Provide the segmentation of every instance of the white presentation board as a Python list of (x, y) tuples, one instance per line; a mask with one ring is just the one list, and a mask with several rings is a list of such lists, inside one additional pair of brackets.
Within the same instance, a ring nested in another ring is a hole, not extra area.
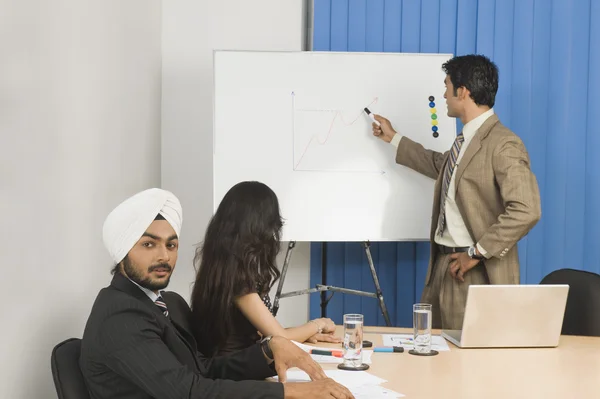
[[(446, 115), (444, 73), (440, 66), (453, 55), (445, 54), (214, 51), (214, 210), (231, 186), (241, 181), (254, 180), (267, 184), (277, 194), (284, 219), (283, 239), (298, 241), (354, 241), (429, 240), (434, 181), (395, 163), (395, 148), (372, 135), (371, 122), (364, 111), (365, 107), (389, 119), (397, 131), (431, 149), (443, 152), (450, 148), (456, 134), (456, 121)], [(439, 137), (434, 137), (434, 124)]]

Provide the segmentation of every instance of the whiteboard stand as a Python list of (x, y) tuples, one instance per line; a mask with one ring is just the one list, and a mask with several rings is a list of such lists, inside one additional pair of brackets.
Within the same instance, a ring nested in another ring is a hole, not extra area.
[[(374, 266), (370, 250), (370, 242), (366, 240), (363, 244), (372, 276), (375, 286), (376, 292), (374, 293), (338, 287), (320, 284), (316, 284), (316, 288), (294, 291), (282, 294), (282, 289), (292, 253), (292, 251), (295, 246), (295, 241), (289, 241), (280, 279), (274, 300), (272, 310), (273, 316), (276, 316), (279, 308), (279, 300), (283, 298), (326, 291), (339, 292), (346, 294), (350, 294), (375, 298), (379, 300), (380, 309), (383, 316), (388, 327), (392, 327), (389, 316), (384, 300), (378, 277)], [(321, 307), (324, 308), (329, 300), (324, 301), (322, 297)]]

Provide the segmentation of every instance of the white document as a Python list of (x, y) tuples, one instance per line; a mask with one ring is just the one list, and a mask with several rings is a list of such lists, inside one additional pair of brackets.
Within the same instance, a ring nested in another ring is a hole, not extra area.
[[(384, 346), (401, 346), (405, 348), (405, 350), (410, 350), (414, 348), (413, 335), (411, 334), (382, 334)], [(442, 336), (438, 335), (432, 335), (431, 349), (438, 351), (449, 351), (450, 349), (446, 341)]]
[(378, 385), (365, 385), (365, 386), (353, 388), (350, 390), (355, 397), (355, 399), (384, 399), (401, 398), (405, 396), (404, 395), (382, 387)]
[[(375, 376), (365, 371), (326, 370), (325, 370), (324, 371), (327, 376), (340, 384), (345, 386), (350, 389), (351, 388), (361, 387), (367, 385), (378, 385), (388, 381), (386, 380)], [(287, 371), (287, 382), (309, 382), (311, 380), (307, 373), (301, 370), (294, 369)]]
[[(339, 364), (343, 363), (343, 359), (338, 357), (322, 355), (315, 355), (311, 354), (311, 356), (316, 362), (326, 364)], [(342, 350), (341, 348), (337, 349), (324, 347), (311, 346), (294, 341), (291, 341), (303, 350), (309, 354), (311, 349), (319, 350), (323, 350), (327, 351), (336, 350)], [(372, 364), (371, 358), (373, 351), (371, 350), (362, 350), (362, 356), (363, 356), (362, 360), (364, 364)]]
[[(404, 395), (379, 386), (387, 381), (364, 371), (325, 370), (325, 374), (330, 378), (349, 389), (356, 399), (388, 399), (404, 397)], [(307, 382), (311, 381), (309, 376), (303, 371), (295, 369), (287, 371), (287, 382)], [(274, 377), (275, 381), (279, 378)]]

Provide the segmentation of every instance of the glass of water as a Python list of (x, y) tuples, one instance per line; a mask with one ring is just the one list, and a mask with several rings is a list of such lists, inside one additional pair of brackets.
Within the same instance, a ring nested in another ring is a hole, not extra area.
[(418, 303), (413, 305), (414, 350), (415, 352), (419, 353), (426, 354), (431, 352), (431, 343), (432, 337), (431, 333), (432, 317), (432, 304)]
[(363, 323), (363, 314), (346, 314), (343, 316), (344, 328), (344, 349), (343, 366), (350, 368), (357, 368), (362, 366)]

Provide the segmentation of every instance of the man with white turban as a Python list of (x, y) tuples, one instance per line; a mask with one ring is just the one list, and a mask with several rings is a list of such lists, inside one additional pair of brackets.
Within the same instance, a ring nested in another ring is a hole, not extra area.
[[(267, 337), (254, 346), (226, 357), (207, 359), (200, 354), (189, 328), (190, 309), (184, 299), (176, 293), (162, 291), (168, 284), (176, 263), (182, 222), (182, 210), (179, 200), (170, 192), (154, 188), (139, 193), (123, 202), (111, 212), (104, 223), (103, 236), (104, 243), (115, 265), (111, 285), (101, 290), (94, 304), (84, 332), (81, 348), (80, 367), (92, 399), (124, 398), (139, 399), (162, 398), (172, 399), (187, 398), (253, 398), (270, 399), (311, 397), (318, 398), (354, 398), (347, 389), (326, 378), (322, 369), (308, 354), (283, 337)], [(308, 373), (314, 381), (310, 383), (286, 383), (286, 369), (297, 366)], [(259, 381), (275, 374), (276, 369), (280, 382)]]

